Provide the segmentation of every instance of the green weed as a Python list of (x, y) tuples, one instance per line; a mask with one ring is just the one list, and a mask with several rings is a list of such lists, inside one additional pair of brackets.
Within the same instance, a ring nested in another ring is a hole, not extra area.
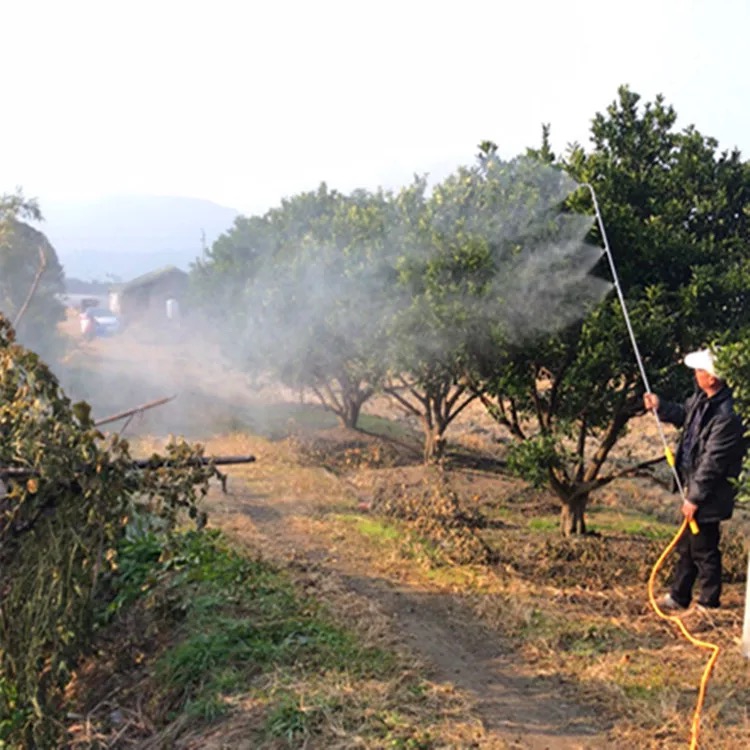
[(365, 518), (355, 518), (358, 532), (367, 537), (376, 541), (382, 540), (389, 542), (397, 539), (402, 536), (403, 532), (394, 526), (375, 519)]
[(560, 526), (559, 518), (541, 517), (529, 519), (527, 526), (530, 530), (546, 532), (553, 531), (558, 531)]
[(561, 631), (558, 637), (559, 648), (572, 654), (581, 655), (592, 655), (609, 653), (627, 648), (633, 648), (636, 640), (631, 632), (623, 628), (605, 623), (584, 621), (574, 623), (569, 627)]
[[(376, 649), (364, 648), (352, 634), (337, 627), (317, 602), (298, 596), (288, 578), (266, 562), (247, 559), (232, 550), (217, 530), (176, 534), (132, 533), (118, 549), (118, 576), (111, 582), (115, 594), (106, 610), (109, 618), (139, 598), (146, 606), (167, 608), (180, 614), (173, 637), (154, 664), (165, 716), (183, 712), (207, 722), (227, 711), (227, 696), (254, 690), (254, 680), (265, 671), (294, 673), (315, 672), (341, 672), (353, 677), (384, 675), (394, 667), (393, 657)], [(308, 730), (310, 713), (294, 711), (294, 701), (285, 700), (271, 707), (270, 725), (275, 736), (296, 737)]]
[(313, 706), (302, 706), (299, 697), (292, 693), (283, 693), (275, 696), (273, 707), (269, 712), (266, 722), (266, 731), (268, 735), (285, 739), (291, 745), (302, 746), (302, 738), (310, 735), (320, 715), (320, 709)]

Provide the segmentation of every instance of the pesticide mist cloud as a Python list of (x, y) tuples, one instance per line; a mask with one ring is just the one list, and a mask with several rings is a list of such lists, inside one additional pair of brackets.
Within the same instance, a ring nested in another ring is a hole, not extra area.
[[(451, 357), (475, 331), (491, 330), (508, 343), (521, 344), (528, 339), (561, 329), (581, 318), (612, 289), (610, 283), (590, 273), (604, 251), (586, 241), (595, 217), (572, 213), (563, 204), (579, 185), (560, 170), (525, 157), (507, 163), (490, 157), (473, 167), (461, 168), (431, 190), (419, 179), (396, 194), (371, 194), (362, 190), (347, 196), (328, 192), (301, 196), (278, 209), (283, 236), (263, 258), (237, 305), (242, 311), (231, 344), (235, 357), (259, 372), (268, 367), (289, 383), (318, 371), (331, 373), (331, 363), (350, 372), (365, 360), (388, 363), (397, 335), (411, 336), (414, 347), (429, 357)], [(348, 223), (336, 224), (336, 218), (356, 210), (372, 210), (378, 219), (351, 233)]]
[(498, 302), (498, 314), (510, 341), (521, 343), (526, 339), (542, 333), (552, 333), (582, 318), (592, 305), (603, 299), (612, 288), (611, 282), (591, 275), (592, 270), (602, 257), (602, 250), (583, 241), (591, 228), (592, 220), (585, 216), (567, 215), (558, 217), (561, 227), (554, 241), (530, 242), (519, 255), (507, 264), (505, 272), (494, 280), (493, 293)]
[[(432, 222), (433, 236), (461, 232), (464, 240), (485, 244), (491, 257), (492, 272), (485, 293), (473, 303), (487, 323), (501, 328), (507, 341), (518, 344), (528, 338), (558, 330), (581, 318), (613, 288), (611, 283), (590, 273), (603, 256), (603, 250), (585, 241), (594, 223), (594, 217), (570, 212), (564, 208), (564, 202), (580, 185), (560, 170), (531, 159), (521, 158), (508, 163), (490, 157), (481, 168), (461, 170), (447, 181), (446, 197), (460, 185), (460, 194), (467, 196), (467, 200), (457, 202), (443, 201)], [(423, 250), (426, 257), (435, 250), (426, 246)]]

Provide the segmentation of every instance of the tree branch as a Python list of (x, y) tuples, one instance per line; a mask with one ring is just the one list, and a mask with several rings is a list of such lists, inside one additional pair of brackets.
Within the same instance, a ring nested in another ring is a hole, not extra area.
[(580, 430), (578, 438), (577, 451), (578, 460), (575, 473), (576, 479), (580, 481), (583, 477), (585, 464), (585, 450), (587, 426), (587, 420), (585, 410), (581, 416)]
[(36, 292), (47, 264), (46, 256), (42, 247), (37, 248), (39, 249), (40, 262), (26, 299), (18, 311), (12, 324), (14, 329), (17, 329), (18, 325), (26, 312)]
[(606, 485), (617, 479), (638, 474), (644, 469), (650, 466), (655, 465), (665, 460), (665, 456), (646, 460), (637, 464), (606, 476), (578, 485), (571, 497), (574, 498), (593, 491)]

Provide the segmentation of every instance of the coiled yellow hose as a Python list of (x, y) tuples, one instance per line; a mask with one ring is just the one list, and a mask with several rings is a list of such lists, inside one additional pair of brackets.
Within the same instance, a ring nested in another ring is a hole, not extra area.
[[(654, 591), (656, 577), (664, 561), (674, 549), (682, 535), (690, 527), (691, 532), (695, 534), (699, 533), (699, 529), (694, 519), (689, 522), (685, 519), (676, 534), (661, 554), (652, 569), (648, 583), (648, 594), (650, 604), (659, 617), (676, 625), (686, 639), (694, 646), (711, 651), (710, 656), (702, 674), (696, 705), (692, 718), (691, 731), (690, 750), (697, 750), (701, 715), (706, 693), (709, 678), (720, 651), (718, 645), (697, 638), (690, 633), (679, 615), (665, 613), (659, 606)], [(665, 449), (668, 464), (672, 467), (674, 466), (674, 458), (670, 449)]]

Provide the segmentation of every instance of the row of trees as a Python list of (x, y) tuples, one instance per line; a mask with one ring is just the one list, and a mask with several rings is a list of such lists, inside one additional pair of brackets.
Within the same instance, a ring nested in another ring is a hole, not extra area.
[[(348, 426), (356, 426), (363, 403), (376, 391), (386, 392), (423, 422), (425, 460), (441, 458), (449, 425), (476, 398), (517, 440), (510, 463), (532, 480), (548, 484), (562, 500), (564, 531), (582, 532), (589, 493), (618, 476), (605, 468), (608, 454), (640, 408), (642, 387), (618, 303), (601, 279), (610, 280), (606, 262), (595, 266), (602, 245), (585, 182), (595, 189), (644, 362), (653, 385), (676, 395), (688, 389), (689, 372), (673, 366), (685, 350), (711, 342), (733, 344), (724, 351), (738, 374), (745, 364), (749, 166), (737, 151), (719, 152), (717, 143), (691, 127), (677, 132), (675, 112), (660, 98), (643, 106), (637, 94), (622, 87), (615, 102), (592, 122), (590, 150), (574, 145), (560, 158), (551, 152), (547, 127), (540, 147), (511, 162), (501, 162), (492, 143), (482, 143), (475, 165), (460, 169), (430, 190), (422, 177), (396, 192), (358, 190), (346, 196), (325, 187), (289, 199), (263, 216), (240, 218), (193, 270), (195, 293), (210, 316), (213, 310), (234, 356), (246, 369), (270, 372), (293, 387), (310, 389)], [(65, 312), (55, 296), (63, 290), (62, 269), (48, 240), (26, 222), (40, 219), (39, 206), (17, 194), (0, 199), (0, 307), (16, 324), (18, 339), (52, 360), (60, 347), (55, 328)]]
[[(717, 143), (691, 127), (677, 132), (675, 111), (660, 98), (644, 105), (635, 92), (621, 88), (615, 101), (592, 121), (590, 150), (574, 144), (561, 158), (551, 152), (547, 127), (540, 147), (509, 163), (498, 159), (494, 143), (482, 143), (475, 165), (458, 170), (431, 190), (423, 177), (395, 192), (358, 190), (347, 196), (322, 187), (286, 200), (263, 216), (241, 217), (192, 271), (196, 295), (209, 317), (213, 311), (227, 335), (228, 350), (246, 369), (269, 372), (291, 386), (310, 389), (348, 426), (356, 426), (362, 404), (376, 391), (386, 392), (423, 421), (425, 460), (441, 458), (449, 425), (476, 398), (517, 439), (510, 462), (530, 478), (547, 484), (560, 497), (564, 532), (585, 532), (584, 512), (590, 493), (619, 475), (607, 467), (607, 458), (632, 417), (640, 413), (643, 387), (617, 299), (613, 295), (598, 228), (594, 223), (588, 183), (595, 190), (647, 373), (659, 391), (679, 395), (689, 389), (689, 371), (675, 366), (684, 352), (707, 343), (743, 342), (749, 315), (746, 299), (749, 273), (750, 167), (737, 151), (719, 152)], [(731, 356), (739, 363), (743, 345)]]

